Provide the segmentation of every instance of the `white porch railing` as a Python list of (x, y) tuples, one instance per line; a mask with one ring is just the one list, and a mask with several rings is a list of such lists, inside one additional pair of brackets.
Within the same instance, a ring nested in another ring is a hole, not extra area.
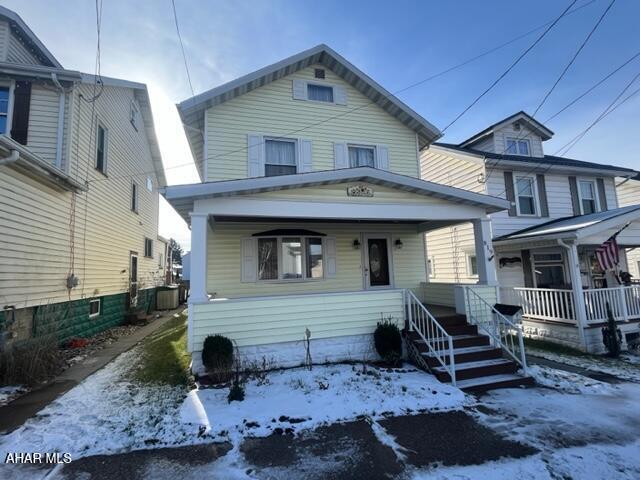
[(640, 285), (635, 285), (631, 286), (585, 290), (583, 293), (585, 300), (587, 319), (587, 323), (595, 323), (604, 322), (608, 320), (607, 303), (610, 307), (613, 315), (616, 320), (621, 320), (625, 321), (635, 318), (640, 318)]
[(454, 351), (452, 338), (433, 316), (418, 298), (409, 290), (405, 290), (405, 301), (408, 327), (410, 332), (416, 332), (421, 339), (425, 344), (428, 350), (447, 372), (451, 379), (451, 384), (455, 386), (456, 384)]
[(507, 304), (520, 305), (523, 310), (523, 315), (532, 318), (538, 319), (570, 322), (575, 324), (575, 304), (572, 290), (537, 288), (501, 287), (501, 302)]
[(518, 363), (526, 374), (527, 367), (522, 330), (522, 327), (513, 323), (500, 313), (471, 287), (466, 287), (466, 307), (467, 317), (470, 323), (477, 326), (487, 334), (489, 335), (495, 347), (499, 347), (514, 360)]
[[(501, 302), (510, 304), (519, 305), (523, 308), (523, 315), (528, 318), (564, 322), (576, 324), (576, 308), (573, 290), (534, 288), (508, 287), (500, 287)], [(607, 305), (608, 303), (616, 320), (623, 321), (640, 318), (640, 285), (618, 287), (598, 289), (588, 289), (583, 291), (586, 314), (586, 324), (607, 322)]]

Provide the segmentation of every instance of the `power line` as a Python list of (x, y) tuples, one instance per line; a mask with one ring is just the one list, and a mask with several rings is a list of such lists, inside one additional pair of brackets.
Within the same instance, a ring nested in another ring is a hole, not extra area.
[(578, 49), (569, 62), (565, 67), (552, 86), (547, 92), (531, 116), (535, 117), (538, 112), (563, 78), (569, 69), (573, 64), (584, 48), (592, 36), (617, 0), (612, 0), (609, 4), (590, 31)]
[[(463, 67), (475, 61), (499, 50), (548, 26), (557, 23), (558, 19), (556, 18), (538, 26), (503, 43), (487, 50), (466, 60), (423, 79), (393, 92), (394, 95), (405, 91), (428, 82), (448, 73)], [(368, 103), (362, 105), (305, 126), (299, 129), (289, 132), (274, 138), (285, 138), (308, 129), (348, 115), (349, 114), (370, 106)], [(218, 159), (236, 153), (248, 150), (248, 145), (238, 149), (225, 152), (209, 157), (207, 157), (207, 161)], [(136, 174), (117, 177), (102, 178), (88, 181), (89, 183), (98, 182), (121, 178), (127, 178), (154, 173), (154, 171), (144, 171)], [(590, 0), (590, 1), (568, 12), (565, 16), (570, 15), (596, 2), (598, 0)], [(194, 161), (163, 168), (167, 170), (194, 166)], [(202, 134), (203, 132), (188, 125), (184, 124), (185, 127), (196, 130)], [(575, 3), (574, 1), (569, 8)]]
[(174, 20), (176, 31), (181, 49), (184, 64), (189, 85), (192, 96), (195, 96), (194, 89), (193, 87), (189, 69), (186, 55), (183, 42), (180, 31), (176, 8), (175, 4), (175, 0), (171, 0)]
[(531, 45), (501, 74), (493, 83), (478, 96), (441, 131), (443, 133), (454, 124), (463, 116), (481, 99), (495, 87), (519, 62), (528, 54), (567, 13), (572, 6), (577, 2), (577, 0), (573, 0), (571, 4), (559, 15)]

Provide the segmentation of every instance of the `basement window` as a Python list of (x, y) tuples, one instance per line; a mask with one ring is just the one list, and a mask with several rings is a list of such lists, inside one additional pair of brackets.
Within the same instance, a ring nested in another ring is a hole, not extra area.
[(100, 315), (101, 307), (101, 300), (99, 299), (95, 299), (90, 301), (89, 306), (89, 318), (93, 318), (98, 316)]

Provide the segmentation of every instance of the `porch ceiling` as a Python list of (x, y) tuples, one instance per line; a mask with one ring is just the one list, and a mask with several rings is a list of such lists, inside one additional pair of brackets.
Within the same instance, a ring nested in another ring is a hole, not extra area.
[[(292, 215), (288, 211), (286, 217), (337, 219), (382, 220), (409, 220), (414, 221), (437, 220), (457, 220), (458, 222), (478, 217), (481, 210), (484, 215), (509, 208), (509, 202), (503, 199), (473, 192), (369, 167), (359, 167), (346, 169), (312, 172), (293, 175), (254, 178), (167, 187), (161, 190), (165, 197), (184, 219), (188, 221), (189, 213), (196, 210), (195, 204), (221, 205), (232, 200), (237, 200), (252, 194), (308, 187), (356, 182), (360, 182), (387, 187), (402, 192), (408, 192), (421, 196), (444, 200), (451, 205), (435, 205), (431, 206), (379, 204), (375, 205), (363, 204), (343, 203), (344, 208), (336, 215)], [(451, 209), (452, 205), (468, 208), (461, 208), (459, 214), (444, 218), (437, 213), (438, 210)], [(253, 216), (277, 216), (285, 205), (281, 202), (274, 205), (272, 211), (260, 213), (255, 212)], [(315, 202), (307, 200), (303, 202), (308, 206), (328, 204), (321, 201)], [(211, 214), (234, 215), (229, 211), (210, 211)], [(349, 216), (346, 210), (359, 208), (359, 212)], [(365, 213), (374, 206), (378, 213)], [(398, 210), (392, 212), (390, 208), (384, 213), (385, 207), (392, 207)], [(260, 203), (267, 206), (269, 201), (265, 200)], [(287, 207), (291, 207), (294, 202), (289, 202)], [(237, 216), (246, 216), (251, 214), (241, 214)]]

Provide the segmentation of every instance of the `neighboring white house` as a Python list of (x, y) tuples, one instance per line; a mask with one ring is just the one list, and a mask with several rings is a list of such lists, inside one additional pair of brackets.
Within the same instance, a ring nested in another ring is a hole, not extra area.
[[(421, 173), (423, 179), (507, 199), (512, 204), (509, 210), (491, 213), (492, 247), (503, 302), (521, 304), (524, 309), (526, 331), (533, 336), (545, 338), (592, 351), (600, 351), (603, 347), (600, 328), (607, 319), (605, 303), (609, 302), (624, 334), (637, 335), (640, 317), (640, 290), (636, 287), (622, 288), (612, 274), (601, 270), (595, 256), (595, 249), (630, 221), (630, 225), (617, 237), (620, 246), (632, 248), (640, 245), (640, 198), (630, 196), (619, 205), (615, 183), (638, 174), (632, 169), (576, 160), (544, 154), (543, 143), (552, 137), (553, 132), (524, 112), (519, 112), (498, 122), (459, 144), (434, 143), (421, 152)], [(478, 274), (472, 225), (456, 225), (429, 232), (427, 236), (427, 250), (430, 267), (428, 302), (452, 304), (452, 283), (476, 283)], [(621, 270), (628, 269), (623, 247), (621, 251)]]
[[(298, 365), (305, 361), (304, 337), (309, 329), (313, 361), (372, 358), (371, 335), (381, 318), (418, 323), (417, 317), (405, 317), (411, 304), (421, 317), (423, 334), (429, 337), (429, 347), (443, 355), (446, 349), (437, 343), (451, 338), (425, 311), (417, 298), (423, 298), (427, 275), (423, 232), (471, 221), (478, 235), (475, 247), (479, 284), (496, 285), (494, 262), (485, 244), (490, 243), (488, 215), (509, 207), (504, 199), (420, 180), (419, 151), (441, 136), (436, 128), (329, 47), (320, 45), (180, 103), (178, 107), (203, 183), (165, 188), (164, 196), (191, 225), (189, 344), (196, 371), (201, 367), (199, 354), (206, 336), (215, 333), (226, 335), (236, 342), (245, 358), (259, 360), (264, 357), (281, 365)], [(454, 346), (472, 338), (461, 337), (452, 339)], [(503, 368), (505, 360), (493, 360), (488, 363)], [(486, 293), (495, 301), (495, 286)]]
[(61, 339), (89, 335), (121, 322), (130, 303), (138, 303), (141, 308), (153, 300), (154, 287), (162, 282), (164, 242), (158, 240), (158, 189), (166, 184), (155, 134), (148, 93), (145, 85), (106, 77), (96, 79), (91, 75), (64, 69), (16, 13), (0, 6), (0, 222), (2, 229), (0, 244), (0, 339), (11, 341), (53, 331)]
[[(620, 207), (640, 204), (640, 175), (630, 178), (616, 178), (618, 199)], [(635, 283), (640, 283), (640, 247), (626, 249), (626, 259), (629, 273), (633, 276), (631, 280)]]

